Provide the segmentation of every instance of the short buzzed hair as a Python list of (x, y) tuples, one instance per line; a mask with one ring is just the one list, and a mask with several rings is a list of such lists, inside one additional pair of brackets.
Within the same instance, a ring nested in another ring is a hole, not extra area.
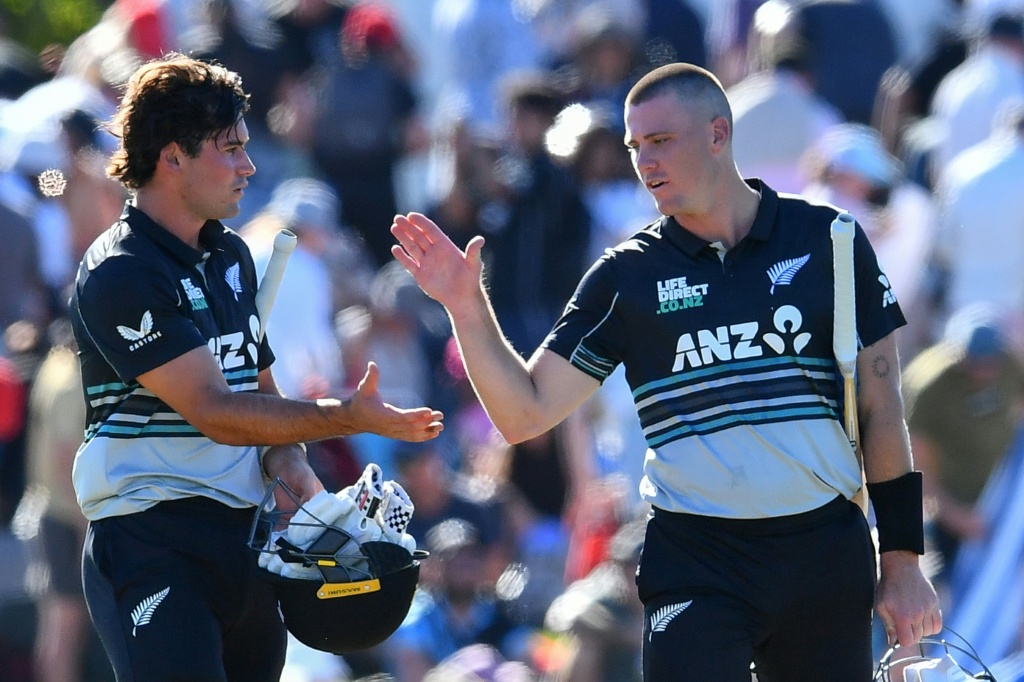
[(709, 120), (722, 116), (727, 120), (731, 130), (733, 123), (732, 110), (724, 89), (718, 78), (708, 70), (689, 63), (671, 63), (656, 68), (645, 75), (629, 90), (625, 101), (627, 105), (637, 105), (668, 93), (674, 94), (684, 103), (698, 106), (707, 112)]

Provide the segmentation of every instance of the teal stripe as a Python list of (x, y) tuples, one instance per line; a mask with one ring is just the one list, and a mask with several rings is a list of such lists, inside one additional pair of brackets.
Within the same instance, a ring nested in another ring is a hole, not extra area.
[(834, 366), (834, 361), (830, 359), (810, 358), (805, 358), (790, 356), (782, 356), (775, 358), (717, 364), (713, 366), (650, 382), (639, 387), (633, 391), (634, 399), (646, 392), (664, 387), (701, 380), (711, 376), (725, 374), (735, 374), (747, 370), (756, 370), (786, 365), (794, 365), (802, 368), (815, 369)]
[(577, 352), (572, 359), (573, 364), (587, 373), (597, 378), (602, 379), (606, 378), (611, 372), (613, 367), (606, 361), (590, 353)]
[(127, 384), (119, 382), (115, 382), (113, 383), (103, 384), (95, 386), (91, 386), (86, 389), (88, 395), (94, 395), (100, 393), (104, 393), (112, 391), (124, 391), (128, 388)]
[(753, 413), (728, 415), (695, 425), (685, 424), (657, 436), (648, 439), (649, 446), (653, 448), (663, 445), (667, 442), (686, 436), (703, 434), (724, 427), (747, 423), (761, 423), (794, 417), (833, 417), (833, 413), (824, 406), (782, 409)]
[(148, 424), (142, 427), (119, 426), (114, 424), (106, 424), (98, 429), (98, 434), (113, 435), (126, 435), (139, 436), (159, 434), (165, 435), (176, 434), (202, 435), (199, 431), (190, 425), (186, 424), (181, 425), (165, 424)]
[(224, 375), (226, 380), (229, 381), (240, 379), (244, 379), (256, 377), (258, 374), (258, 370), (254, 368), (242, 368), (244, 369), (225, 372)]

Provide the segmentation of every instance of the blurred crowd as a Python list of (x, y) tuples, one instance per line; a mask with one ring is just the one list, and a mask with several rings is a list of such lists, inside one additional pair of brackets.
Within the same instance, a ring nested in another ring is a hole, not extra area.
[[(0, 676), (7, 681), (98, 682), (112, 678), (82, 600), (78, 564), (84, 527), (69, 476), (85, 423), (82, 386), (64, 309), (80, 257), (94, 238), (119, 217), (128, 195), (104, 173), (115, 139), (103, 129), (133, 68), (171, 50), (214, 59), (240, 74), (251, 99), (248, 151), (256, 166), (238, 217), (226, 223), (247, 239), (261, 272), (280, 228), (299, 236), (268, 325), (277, 382), (289, 397), (346, 396), (371, 359), (381, 367), (381, 394), (396, 406), (430, 405), (447, 415), (442, 438), (416, 447), (369, 435), (309, 444), (309, 458), (328, 490), (345, 488), (372, 461), (406, 488), (417, 508), (409, 530), (432, 556), (422, 566), (421, 588), (404, 625), (388, 642), (370, 651), (338, 658), (291, 643), (284, 679), (294, 682), (383, 680), (638, 682), (643, 611), (632, 583), (647, 514), (637, 492), (645, 445), (625, 379), (616, 372), (584, 409), (550, 432), (514, 447), (502, 441), (473, 395), (443, 312), (390, 256), (395, 212), (426, 212), (460, 245), (483, 233), (486, 279), (497, 316), (514, 348), (526, 353), (542, 340), (588, 266), (606, 249), (658, 217), (653, 203), (633, 173), (623, 141), (622, 98), (639, 76), (664, 63), (682, 60), (710, 68), (727, 88), (735, 113), (734, 154), (742, 174), (845, 208), (862, 224), (910, 324), (899, 335), (914, 459), (926, 478), (929, 572), (941, 589), (950, 623), (973, 575), (955, 570), (958, 554), (991, 536), (1004, 511), (987, 488), (1009, 466), (1024, 400), (1024, 0), (113, 0), (99, 23), (68, 45), (51, 45), (37, 55), (0, 32), (0, 236), (7, 269), (0, 290)], [(991, 655), (1002, 659), (1020, 651), (1024, 603), (1011, 603), (1012, 635)]]

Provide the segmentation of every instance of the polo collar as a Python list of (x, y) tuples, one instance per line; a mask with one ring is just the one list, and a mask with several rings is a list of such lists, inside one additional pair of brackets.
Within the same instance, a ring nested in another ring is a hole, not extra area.
[[(762, 242), (766, 242), (770, 236), (776, 221), (779, 201), (777, 193), (762, 181), (756, 178), (749, 178), (744, 181), (752, 188), (760, 192), (761, 196), (755, 218), (750, 231), (743, 240), (751, 239)], [(671, 243), (688, 255), (695, 256), (703, 249), (709, 247), (711, 242), (699, 237), (687, 229), (670, 216), (664, 216), (660, 222), (659, 229), (662, 235)]]
[[(194, 267), (205, 261), (208, 256), (206, 252), (191, 247), (157, 223), (145, 213), (132, 204), (126, 203), (120, 219), (127, 223), (133, 231), (149, 239), (176, 259), (189, 267)], [(210, 251), (223, 250), (222, 244), (224, 228), (217, 220), (208, 220), (201, 229), (199, 239), (200, 243), (209, 247)]]

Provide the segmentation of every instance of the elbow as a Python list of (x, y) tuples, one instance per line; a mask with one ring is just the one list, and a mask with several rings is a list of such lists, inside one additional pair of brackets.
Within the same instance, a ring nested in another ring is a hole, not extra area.
[(230, 429), (224, 427), (210, 420), (203, 420), (202, 422), (190, 421), (191, 424), (204, 436), (214, 442), (222, 445), (235, 446), (240, 446), (253, 444), (248, 442), (236, 432)]
[(514, 431), (507, 429), (497, 428), (498, 432), (502, 437), (504, 441), (510, 445), (517, 445), (529, 440), (533, 437), (528, 432), (520, 431)]
[(244, 438), (244, 434), (237, 429), (232, 427), (231, 421), (227, 416), (221, 417), (217, 410), (210, 404), (196, 409), (189, 410), (189, 414), (181, 413), (182, 417), (205, 437), (219, 444), (233, 446), (252, 445), (251, 439)]
[(502, 423), (494, 422), (496, 430), (509, 445), (517, 445), (537, 437), (553, 428), (555, 424), (549, 424), (539, 416), (521, 416), (520, 418)]

